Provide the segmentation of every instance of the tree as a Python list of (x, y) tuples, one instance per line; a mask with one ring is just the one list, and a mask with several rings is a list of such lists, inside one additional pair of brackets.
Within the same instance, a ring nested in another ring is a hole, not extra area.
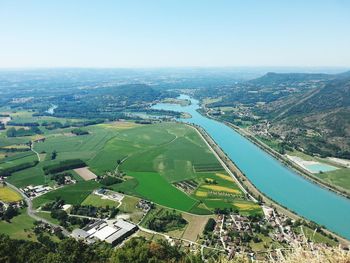
[(14, 208), (11, 204), (6, 210), (3, 215), (3, 219), (7, 221), (8, 221), (17, 215), (19, 214), (17, 213), (19, 213), (17, 208)]
[(216, 225), (216, 221), (212, 218), (209, 218), (209, 219), (204, 228), (204, 233), (207, 233), (213, 231)]
[(112, 218), (116, 218), (114, 217), (118, 214), (119, 210), (118, 208), (112, 207), (111, 209), (110, 216), (111, 220)]
[(51, 154), (51, 160), (55, 160), (57, 156), (57, 153), (55, 149)]
[(12, 128), (9, 128), (6, 133), (7, 137), (15, 137), (16, 135), (16, 130), (13, 126)]
[(52, 218), (54, 218), (60, 221), (60, 225), (64, 226), (67, 225), (68, 214), (65, 211), (61, 210), (52, 210), (51, 213)]
[(44, 235), (42, 233), (37, 236), (37, 240), (52, 251), (56, 248), (56, 243), (52, 241), (49, 237)]

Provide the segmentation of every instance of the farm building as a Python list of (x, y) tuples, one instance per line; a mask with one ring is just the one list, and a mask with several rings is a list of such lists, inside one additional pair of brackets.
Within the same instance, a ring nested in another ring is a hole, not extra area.
[(92, 243), (96, 240), (104, 241), (110, 244), (115, 245), (119, 243), (127, 237), (134, 233), (138, 228), (137, 226), (124, 220), (120, 219), (113, 222), (109, 222), (102, 220), (92, 223), (94, 224), (89, 225), (83, 229), (77, 229), (73, 230), (71, 236), (79, 240), (84, 240), (88, 243)]

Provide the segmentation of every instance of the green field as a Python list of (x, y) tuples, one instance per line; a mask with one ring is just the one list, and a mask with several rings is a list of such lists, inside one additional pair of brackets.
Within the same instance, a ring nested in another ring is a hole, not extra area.
[[(37, 166), (14, 173), (7, 180), (18, 187), (23, 187), (29, 185), (38, 185), (50, 183), (50, 178), (43, 173), (42, 167), (64, 160), (78, 158), (84, 160), (88, 160), (94, 157), (101, 148), (105, 145), (106, 141), (116, 135), (105, 128), (98, 125), (89, 127), (90, 135), (78, 136), (71, 136), (66, 135), (71, 129), (55, 130), (55, 134), (48, 135), (45, 142), (35, 143), (33, 148), (38, 152), (46, 152), (46, 158), (40, 162)], [(27, 152), (23, 153), (19, 153), (14, 156), (6, 158), (0, 160), (0, 167), (6, 168), (12, 166), (22, 163), (37, 160), (37, 156), (32, 152)], [(55, 160), (51, 160), (51, 153), (55, 150), (57, 153), (57, 157)], [(80, 180), (82, 179), (78, 176), (74, 176), (75, 179)]]
[(198, 135), (194, 129), (182, 124), (167, 123), (161, 124), (137, 127), (129, 130), (120, 131), (116, 137), (109, 141), (102, 151), (97, 154), (89, 163), (93, 170), (100, 173), (108, 169), (115, 169), (117, 159), (126, 158), (125, 162), (121, 165), (120, 169), (124, 171), (141, 172), (158, 172), (170, 182), (174, 182), (196, 177), (193, 169), (193, 165), (200, 164), (217, 164), (219, 163)]
[(47, 193), (34, 199), (33, 202), (33, 206), (36, 208), (43, 204), (51, 201), (58, 197), (60, 197), (64, 200), (66, 204), (70, 204), (75, 205), (81, 204), (92, 191), (100, 187), (100, 184), (94, 181), (83, 181), (77, 183), (73, 185), (69, 185)]
[(31, 140), (27, 137), (18, 137), (10, 138), (6, 137), (6, 132), (4, 131), (0, 133), (0, 147), (5, 147), (11, 145), (17, 144), (21, 144), (29, 142)]
[(28, 239), (35, 240), (35, 236), (33, 232), (31, 230), (34, 225), (34, 219), (33, 219), (27, 215), (26, 209), (22, 209), (19, 215), (11, 219), (11, 222), (9, 223), (5, 221), (1, 220), (0, 223), (0, 233), (9, 235), (11, 238), (20, 239)]
[(43, 166), (39, 163), (37, 166), (24, 170), (14, 173), (9, 177), (8, 177), (7, 181), (17, 186), (18, 187), (23, 187), (29, 185), (41, 185), (49, 182), (49, 180), (48, 176), (45, 176), (43, 171), (41, 167)]
[[(198, 201), (182, 192), (172, 185), (163, 177), (160, 174), (152, 172), (135, 172), (129, 174), (137, 179), (138, 183), (135, 188), (131, 188), (128, 192), (128, 194), (134, 194), (141, 197), (148, 199), (156, 203), (162, 204), (162, 205), (185, 211), (189, 211)], [(114, 188), (114, 190), (119, 190), (117, 184)]]
[[(103, 149), (96, 157), (89, 161), (89, 165), (95, 173), (100, 174), (107, 170), (114, 170), (117, 165), (117, 160), (124, 160), (118, 168), (132, 178), (120, 184), (111, 186), (114, 190), (141, 197), (152, 201), (161, 205), (198, 214), (208, 214), (216, 208), (238, 208), (233, 202), (239, 200), (245, 201), (245, 198), (241, 191), (229, 176), (225, 172), (220, 164), (204, 142), (193, 128), (183, 124), (164, 123), (155, 125), (142, 126), (119, 132), (117, 136), (110, 140)], [(193, 179), (199, 186), (197, 190), (208, 193), (202, 197), (184, 192), (174, 186), (174, 183)], [(215, 180), (217, 189), (205, 189), (205, 178), (211, 178)], [(245, 211), (257, 212), (261, 210), (253, 205), (251, 208), (244, 207)]]
[[(48, 153), (55, 151), (57, 152), (57, 160), (61, 160), (72, 159), (78, 158), (84, 160), (88, 160), (94, 157), (95, 155), (114, 134), (110, 132), (106, 129), (102, 127), (96, 126), (85, 128), (90, 131), (90, 135), (74, 136), (70, 133), (71, 128), (62, 130), (60, 132), (50, 136), (48, 136), (45, 142), (36, 143), (33, 148), (39, 153), (44, 151)], [(48, 154), (46, 158), (51, 158)]]
[(140, 200), (139, 198), (131, 196), (124, 196), (121, 206), (119, 208), (121, 212), (125, 213), (129, 213), (140, 212), (140, 211), (136, 206)]
[(97, 207), (104, 207), (108, 206), (111, 207), (116, 207), (120, 204), (118, 202), (111, 200), (107, 199), (103, 199), (99, 196), (94, 194), (89, 194), (81, 204), (82, 205), (91, 205)]
[(348, 168), (342, 168), (329, 172), (316, 174), (316, 176), (329, 183), (334, 185), (339, 186), (349, 191), (350, 191), (350, 169)]
[[(39, 153), (45, 152), (47, 157), (34, 167), (14, 173), (7, 180), (18, 187), (29, 185), (53, 184), (49, 176), (45, 176), (42, 167), (64, 160), (78, 158), (86, 161), (91, 170), (98, 175), (102, 175), (107, 171), (113, 171), (118, 167), (118, 170), (126, 173), (126, 180), (122, 183), (110, 186), (113, 190), (123, 192), (137, 197), (144, 198), (164, 206), (198, 214), (210, 214), (216, 208), (237, 208), (233, 201), (245, 199), (237, 185), (229, 178), (216, 158), (198, 134), (196, 130), (186, 124), (172, 123), (162, 123), (150, 125), (136, 125), (132, 123), (123, 123), (119, 122), (85, 127), (89, 134), (80, 136), (74, 136), (70, 133), (70, 129), (61, 129), (50, 131), (45, 131), (46, 142), (35, 143), (34, 148)], [(79, 182), (75, 185), (69, 185), (34, 199), (34, 205), (37, 207), (60, 196), (69, 204), (81, 204), (91, 193), (95, 189), (101, 187), (97, 182), (82, 182), (80, 177), (74, 176)], [(196, 183), (196, 189), (191, 193), (179, 188), (174, 184), (190, 180)], [(28, 157), (21, 153), (16, 157), (8, 157), (5, 165), (9, 165), (8, 158), (12, 158), (12, 162), (22, 162), (30, 158), (37, 158), (32, 152)], [(215, 186), (208, 186), (205, 181), (208, 177), (215, 180)], [(57, 154), (56, 160), (51, 160), (51, 154), (55, 150)], [(197, 192), (206, 192), (206, 196), (200, 196)], [(118, 166), (117, 160), (123, 162)], [(84, 202), (92, 201), (88, 199)]]
[(38, 212), (35, 214), (44, 219), (45, 219), (50, 222), (54, 224), (59, 225), (60, 221), (59, 223), (59, 220), (56, 219), (51, 217), (51, 212), (41, 211), (42, 212)]
[(2, 159), (0, 163), (0, 168), (4, 169), (15, 166), (22, 163), (31, 162), (32, 162), (38, 159), (37, 158), (35, 154), (31, 152), (24, 152), (26, 153), (22, 153), (12, 156), (11, 157)]

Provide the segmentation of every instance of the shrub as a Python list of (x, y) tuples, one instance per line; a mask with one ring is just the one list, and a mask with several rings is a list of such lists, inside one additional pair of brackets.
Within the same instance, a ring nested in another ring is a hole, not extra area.
[(117, 184), (122, 182), (122, 180), (118, 178), (109, 176), (105, 176), (100, 182), (102, 184), (106, 186), (111, 186), (109, 185)]

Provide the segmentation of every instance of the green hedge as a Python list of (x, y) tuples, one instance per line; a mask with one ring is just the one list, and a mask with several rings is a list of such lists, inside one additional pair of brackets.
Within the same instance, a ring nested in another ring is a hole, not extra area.
[(59, 163), (43, 167), (44, 173), (47, 174), (52, 174), (62, 172), (66, 170), (74, 169), (84, 167), (86, 166), (86, 163), (83, 161), (79, 159), (70, 159), (72, 160), (67, 160), (59, 162)]
[(12, 173), (16, 172), (29, 168), (36, 166), (38, 163), (37, 159), (36, 161), (24, 163), (19, 164), (15, 166), (3, 169), (0, 169), (0, 176), (11, 176)]

